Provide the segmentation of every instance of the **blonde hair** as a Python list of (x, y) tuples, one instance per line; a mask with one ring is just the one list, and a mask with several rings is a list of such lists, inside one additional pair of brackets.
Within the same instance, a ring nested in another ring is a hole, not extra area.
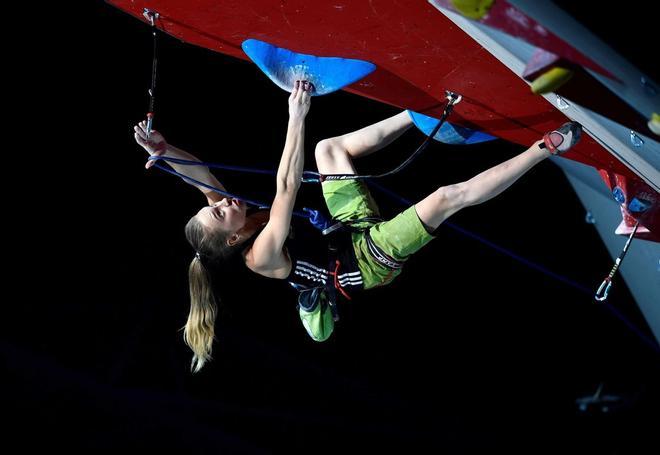
[(205, 363), (211, 360), (212, 345), (215, 338), (215, 321), (217, 314), (218, 306), (213, 293), (209, 275), (202, 263), (200, 258), (195, 257), (189, 266), (189, 282), (191, 305), (187, 321), (184, 330), (184, 342), (191, 348), (194, 353), (191, 366), (191, 370), (194, 374), (201, 370)]
[(196, 252), (196, 254), (188, 268), (190, 297), (190, 310), (187, 321), (184, 327), (184, 341), (194, 353), (191, 365), (191, 372), (198, 373), (204, 365), (212, 359), (212, 349), (215, 338), (215, 322), (218, 312), (218, 300), (213, 292), (211, 273), (209, 269), (213, 266), (225, 262), (239, 252), (240, 248), (227, 245), (226, 241), (230, 233), (218, 230), (207, 232), (197, 218), (193, 217), (188, 222), (185, 229), (187, 239)]

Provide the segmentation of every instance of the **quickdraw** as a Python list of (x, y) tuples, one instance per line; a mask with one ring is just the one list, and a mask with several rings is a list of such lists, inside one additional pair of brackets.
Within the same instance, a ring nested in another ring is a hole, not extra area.
[(144, 8), (143, 15), (150, 22), (152, 29), (153, 43), (152, 66), (152, 72), (151, 87), (148, 92), (150, 97), (149, 108), (147, 114), (147, 124), (146, 133), (148, 139), (149, 137), (153, 126), (153, 122), (155, 101), (155, 95), (157, 72), (157, 28), (154, 22), (160, 17), (159, 13), (153, 11), (146, 8)]
[(607, 277), (603, 281), (599, 287), (594, 297), (596, 301), (602, 302), (606, 300), (610, 289), (612, 284), (612, 279), (618, 269), (624, 258), (626, 254), (630, 244), (638, 228), (639, 221), (637, 221), (632, 232), (627, 240), (621, 253), (616, 259), (615, 264)]

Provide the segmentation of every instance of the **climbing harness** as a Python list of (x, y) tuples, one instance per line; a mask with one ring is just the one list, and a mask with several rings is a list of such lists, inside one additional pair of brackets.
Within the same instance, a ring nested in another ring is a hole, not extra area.
[(625, 256), (633, 238), (637, 230), (639, 225), (639, 221), (637, 221), (629, 237), (626, 242), (622, 251), (616, 260), (614, 265), (609, 274), (603, 281), (599, 287), (594, 297), (596, 301), (602, 302), (606, 300), (610, 289), (612, 284), (612, 279), (617, 271)]
[(401, 269), (403, 265), (403, 261), (398, 261), (385, 253), (373, 240), (370, 235), (369, 230), (365, 230), (365, 239), (366, 239), (369, 252), (373, 258), (386, 267), (391, 270), (397, 270)]

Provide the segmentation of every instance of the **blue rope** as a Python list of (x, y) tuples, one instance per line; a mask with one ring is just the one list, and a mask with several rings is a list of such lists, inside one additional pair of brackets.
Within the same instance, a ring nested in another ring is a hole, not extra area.
[[(215, 163), (189, 160), (165, 156), (150, 156), (147, 160), (161, 160), (178, 164), (202, 166), (212, 168), (248, 173), (271, 175), (276, 175), (276, 171), (248, 167), (225, 165)], [(308, 171), (303, 171), (303, 182), (310, 183), (320, 182), (320, 175), (318, 172)], [(161, 169), (165, 169), (163, 167), (157, 166)]]
[[(154, 161), (161, 160), (178, 164), (202, 166), (223, 169), (235, 170), (240, 172), (276, 175), (275, 171), (251, 168), (245, 167), (221, 165), (216, 163), (211, 163), (181, 159), (177, 158), (160, 156), (150, 156), (148, 159)], [(270, 205), (257, 201), (238, 196), (192, 178), (176, 171), (155, 163), (153, 166), (166, 172), (203, 187), (209, 189), (226, 197), (238, 199), (261, 209), (271, 208)], [(327, 229), (331, 223), (321, 212), (304, 207), (302, 212), (293, 210), (293, 215), (298, 217), (305, 218), (319, 230)], [(302, 176), (311, 175), (312, 177), (303, 178), (304, 183), (320, 181), (318, 173), (310, 171), (305, 171)]]

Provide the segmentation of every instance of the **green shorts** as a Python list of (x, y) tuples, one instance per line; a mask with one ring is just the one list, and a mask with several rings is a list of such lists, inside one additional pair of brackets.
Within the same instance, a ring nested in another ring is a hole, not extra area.
[[(365, 232), (353, 232), (352, 238), (358, 265), (362, 275), (364, 290), (388, 284), (401, 273), (401, 268), (393, 269), (384, 265), (373, 257), (370, 251), (367, 239), (367, 233), (379, 249), (396, 261), (403, 262), (411, 255), (420, 249), (434, 238), (425, 228), (417, 215), (413, 205), (389, 221), (377, 222), (373, 221), (358, 223), (352, 226), (365, 229)], [(322, 182), (322, 190), (328, 209), (333, 218), (340, 221), (355, 220), (367, 217), (380, 217), (379, 209), (365, 183), (357, 180), (336, 180)]]

